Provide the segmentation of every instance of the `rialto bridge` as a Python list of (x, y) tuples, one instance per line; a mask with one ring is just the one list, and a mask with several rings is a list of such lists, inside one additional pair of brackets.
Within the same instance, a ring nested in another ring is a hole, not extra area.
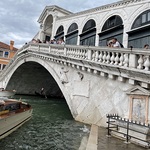
[(150, 52), (143, 49), (129, 49), (123, 48), (117, 49), (105, 47), (67, 45), (49, 44), (35, 44), (31, 43), (31, 44), (24, 45), (13, 59), (0, 74), (0, 86), (8, 89), (16, 89), (18, 94), (25, 94), (34, 95), (41, 87), (45, 88), (47, 95), (54, 96), (64, 96), (71, 112), (73, 116), (76, 120), (91, 124), (91, 123), (99, 125), (105, 125), (106, 118), (106, 114), (111, 113), (116, 113), (123, 117), (133, 118), (134, 120), (137, 102), (135, 101), (140, 101), (141, 105), (140, 114), (141, 121), (146, 122), (150, 122), (150, 113), (149, 109), (150, 105), (149, 101), (150, 89), (150, 59), (149, 61)]

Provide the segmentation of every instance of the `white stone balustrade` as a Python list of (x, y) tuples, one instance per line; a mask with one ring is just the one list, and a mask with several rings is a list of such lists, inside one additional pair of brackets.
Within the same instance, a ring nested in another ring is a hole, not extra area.
[(117, 49), (105, 47), (80, 46), (74, 45), (68, 45), (48, 44), (27, 44), (20, 49), (18, 53), (20, 53), (29, 50), (33, 51), (37, 51), (45, 53), (48, 53), (56, 55), (62, 55), (66, 57), (76, 58), (77, 59), (86, 60), (103, 64), (108, 64), (121, 67), (121, 66), (143, 70), (149, 71), (150, 66), (150, 62), (149, 58), (150, 54), (150, 51), (146, 50), (135, 49), (129, 50), (131, 49), (125, 49), (123, 48)]
[(65, 65), (73, 67), (76, 69), (82, 69), (80, 70), (85, 71), (99, 75), (113, 79), (111, 80), (117, 79), (123, 82), (127, 80), (128, 79), (130, 84), (134, 84), (138, 83), (136, 81), (140, 82), (143, 87), (147, 88), (150, 86), (149, 82), (150, 70), (150, 53), (148, 50), (140, 49), (131, 49), (133, 50), (123, 48), (117, 49), (105, 47), (80, 46), (74, 45), (69, 45), (47, 44), (36, 44), (30, 43), (26, 45), (25, 45), (17, 52), (15, 56), (10, 62), (4, 69), (1, 73), (0, 71), (1, 76), (0, 81), (3, 77), (10, 72), (12, 68), (16, 65), (19, 60), (24, 60), (22, 61), (26, 62), (26, 58), (31, 57), (37, 57), (45, 60), (46, 61), (51, 61), (54, 63), (60, 63), (61, 65)]

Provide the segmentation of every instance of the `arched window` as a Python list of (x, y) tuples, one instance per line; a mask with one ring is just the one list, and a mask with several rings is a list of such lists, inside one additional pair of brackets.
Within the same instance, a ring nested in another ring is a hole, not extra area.
[(50, 41), (52, 33), (53, 21), (53, 17), (54, 16), (50, 15), (46, 18), (44, 25), (44, 29), (45, 39), (44, 38), (45, 42), (47, 41)]
[(77, 30), (78, 29), (78, 25), (75, 23), (71, 24), (71, 25), (68, 30), (67, 33), (68, 34), (69, 34)]
[(57, 30), (55, 37), (57, 39), (58, 39), (62, 38), (63, 40), (64, 36), (64, 27), (61, 25)]
[(111, 17), (105, 22), (105, 23), (102, 29), (102, 31), (104, 31), (108, 30), (112, 28), (117, 28), (115, 27), (119, 26), (123, 24), (123, 22), (120, 16), (116, 15)]
[(85, 25), (82, 31), (82, 33), (83, 33), (96, 27), (96, 24), (94, 20), (92, 19), (88, 21)]
[(78, 32), (78, 25), (75, 23), (73, 23), (73, 25), (72, 23), (68, 29), (66, 37), (66, 44), (75, 45), (77, 44)]
[(148, 10), (144, 12), (137, 17), (133, 24), (131, 29), (134, 29), (145, 25), (150, 24), (150, 10)]
[(122, 43), (123, 35), (123, 22), (120, 16), (116, 15), (112, 16), (111, 16), (104, 24), (102, 28), (101, 34), (100, 32), (99, 35), (99, 45), (102, 46), (106, 46), (108, 41), (114, 37), (118, 39), (118, 41)]
[(82, 33), (80, 36), (80, 45), (89, 45), (94, 46), (95, 45), (96, 31), (96, 24), (94, 20), (92, 19), (88, 21), (87, 22), (83, 28)]
[(146, 44), (149, 44), (150, 46), (150, 29), (149, 31), (150, 27), (150, 9), (146, 11), (145, 11), (138, 16), (135, 20), (131, 28), (131, 31), (127, 32), (129, 36), (128, 41), (129, 44), (127, 45), (132, 46), (135, 48), (144, 48), (145, 43)]

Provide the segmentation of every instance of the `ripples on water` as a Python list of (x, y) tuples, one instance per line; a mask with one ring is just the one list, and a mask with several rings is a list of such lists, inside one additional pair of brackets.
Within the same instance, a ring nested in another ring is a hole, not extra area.
[[(0, 143), (0, 149), (3, 150), (78, 150), (80, 146), (80, 142), (81, 142), (83, 138), (88, 137), (88, 132), (83, 132), (85, 131), (81, 130), (84, 126), (84, 125), (85, 124), (74, 121), (67, 105), (66, 102), (58, 100), (48, 100), (42, 99), (35, 97), (25, 97), (21, 99), (31, 104), (33, 108), (33, 115), (31, 120), (27, 122), (21, 127), (7, 137), (1, 140)], [(86, 125), (88, 128), (90, 127)]]

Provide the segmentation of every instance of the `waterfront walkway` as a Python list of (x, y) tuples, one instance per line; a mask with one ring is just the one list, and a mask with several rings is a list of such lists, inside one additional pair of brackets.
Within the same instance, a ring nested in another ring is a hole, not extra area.
[(123, 140), (118, 139), (114, 137), (109, 137), (108, 139), (107, 134), (107, 129), (103, 127), (99, 127), (95, 125), (93, 125), (92, 124), (91, 129), (89, 137), (87, 146), (86, 150), (135, 150), (133, 149), (140, 150), (147, 150), (147, 148), (142, 147), (131, 143), (129, 144), (125, 144)]

